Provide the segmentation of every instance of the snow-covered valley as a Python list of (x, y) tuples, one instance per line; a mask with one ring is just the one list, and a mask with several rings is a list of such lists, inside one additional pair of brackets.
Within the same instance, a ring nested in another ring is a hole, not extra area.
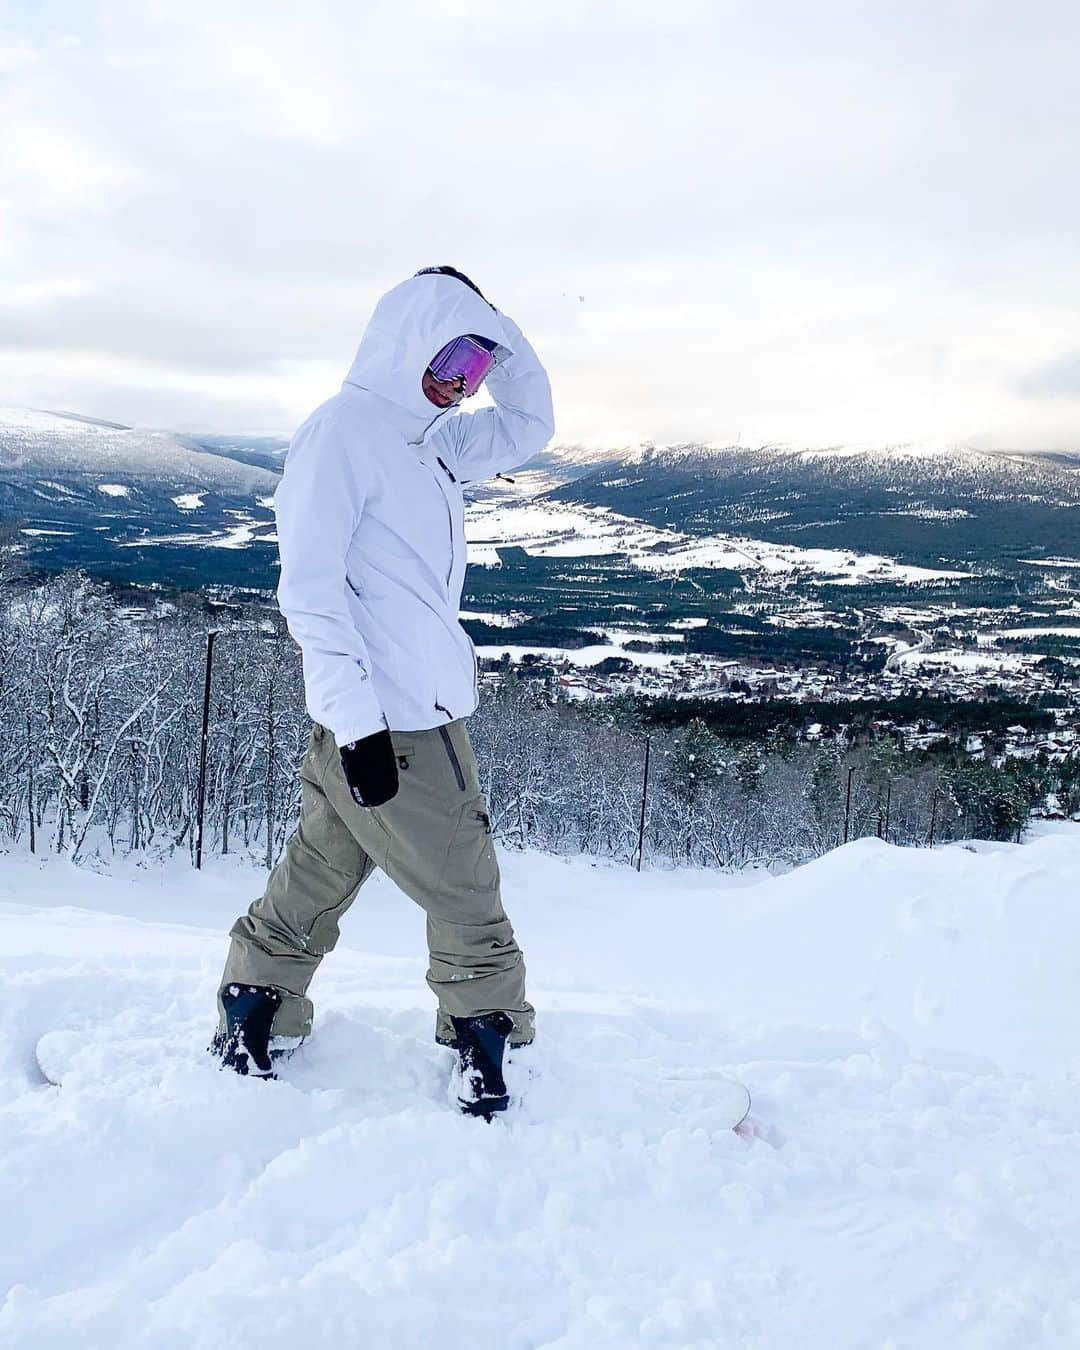
[(512, 498), (507, 501), (483, 501), (473, 505), (466, 520), (470, 563), (497, 567), (500, 547), (516, 546), (537, 557), (621, 556), (643, 570), (667, 574), (690, 568), (713, 569), (830, 580), (835, 584), (855, 584), (871, 581), (911, 584), (968, 577), (969, 572), (904, 566), (891, 558), (839, 549), (808, 549), (789, 544), (777, 544), (744, 535), (717, 534), (694, 537), (676, 529), (660, 528), (602, 507)]
[[(228, 924), (262, 886), (260, 871), (218, 860), (201, 876), (177, 861), (159, 870), (123, 863), (110, 876), (12, 854), (0, 859), (0, 1156), (3, 1160), (0, 1345), (29, 1350), (418, 1347), (578, 1350), (647, 1346), (838, 1350), (857, 1347), (1066, 1348), (1080, 1343), (1080, 1226), (1076, 1158), (1080, 1135), (1080, 910), (1080, 827), (1063, 825), (1020, 846), (978, 844), (906, 852), (866, 839), (783, 876), (632, 870), (534, 854), (504, 854), (504, 891), (528, 957), (541, 1037), (511, 1068), (519, 1101), (492, 1127), (456, 1116), (447, 1102), (450, 1054), (432, 1044), (422, 914), (380, 877), (364, 888), (315, 984), (317, 1031), (273, 1084), (219, 1074), (204, 1053)], [(725, 1073), (750, 1084), (753, 1130), (740, 1135), (718, 1126), (711, 1087)], [(43, 1082), (33, 1054), (41, 1036), (64, 1086)]]

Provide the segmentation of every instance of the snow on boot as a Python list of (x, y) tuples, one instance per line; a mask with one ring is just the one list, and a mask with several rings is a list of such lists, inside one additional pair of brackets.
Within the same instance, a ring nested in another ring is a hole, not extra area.
[(221, 1001), (225, 1014), (227, 1028), (216, 1033), (209, 1048), (210, 1052), (220, 1058), (222, 1065), (240, 1074), (266, 1078), (275, 1077), (270, 1050), (271, 1027), (282, 997), (279, 991), (271, 987), (230, 984), (221, 991)]
[(458, 1105), (464, 1114), (481, 1117), (490, 1122), (494, 1114), (507, 1110), (509, 1100), (503, 1073), (503, 1059), (507, 1038), (514, 1027), (513, 1019), (505, 1012), (497, 1012), (465, 1018), (452, 1017), (459, 1063)]

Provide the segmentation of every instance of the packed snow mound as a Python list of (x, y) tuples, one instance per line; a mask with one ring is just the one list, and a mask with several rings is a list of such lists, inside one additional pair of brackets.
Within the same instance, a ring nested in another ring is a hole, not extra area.
[[(1080, 828), (1064, 828), (1023, 845), (904, 851), (863, 840), (783, 877), (647, 872), (533, 855), (504, 857), (505, 894), (528, 957), (540, 1039), (511, 1064), (512, 1111), (489, 1126), (457, 1116), (448, 1102), (451, 1053), (432, 1044), (422, 914), (380, 877), (365, 886), (312, 990), (319, 1009), (315, 1034), (270, 1084), (219, 1073), (205, 1054), (227, 926), (263, 885), (259, 871), (219, 862), (200, 878), (178, 863), (159, 872), (129, 866), (109, 876), (14, 856), (0, 860), (0, 1147), (3, 1159), (0, 1344), (27, 1350), (216, 1350), (220, 1347), (555, 1350), (902, 1347), (1016, 1350), (1080, 1345), (1077, 1194), (1080, 932)], [(740, 1136), (716, 1122), (714, 1083), (731, 1074), (753, 1090), (752, 1130)], [(35, 1062), (35, 1048), (64, 1086), (47, 1086)]]

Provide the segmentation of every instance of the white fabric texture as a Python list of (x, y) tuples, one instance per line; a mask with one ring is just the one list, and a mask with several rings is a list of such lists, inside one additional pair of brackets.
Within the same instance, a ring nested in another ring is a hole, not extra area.
[[(427, 729), (469, 715), (477, 704), (476, 657), (458, 618), (466, 561), (462, 484), (517, 467), (544, 447), (554, 432), (549, 378), (517, 326), (454, 276), (414, 276), (379, 300), (342, 390), (313, 412), (293, 437), (275, 501), (281, 564), (277, 601), (302, 654), (307, 710), (313, 719), (332, 731), (339, 747), (386, 727), (399, 731)], [(496, 342), (499, 361), (485, 382), (496, 405), (474, 413), (436, 409), (422, 392), (422, 374), (442, 345), (468, 332)]]

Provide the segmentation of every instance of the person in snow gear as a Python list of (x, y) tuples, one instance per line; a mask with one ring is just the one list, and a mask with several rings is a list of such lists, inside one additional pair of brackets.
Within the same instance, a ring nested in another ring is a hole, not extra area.
[[(465, 722), (479, 701), (475, 651), (457, 618), (466, 563), (462, 487), (523, 464), (554, 434), (550, 386), (538, 357), (515, 323), (489, 303), (469, 279), (451, 268), (434, 268), (406, 280), (378, 301), (342, 390), (314, 412), (293, 436), (275, 503), (281, 565), (278, 604), (302, 652), (306, 705), (315, 726), (299, 773), (303, 791), (299, 825), (261, 896), (235, 924), (219, 994), (219, 1030), (211, 1048), (229, 1068), (270, 1077), (276, 1047), (309, 1035), (314, 1011), (306, 992), (316, 969), (338, 940), (340, 920), (376, 866), (427, 913), (428, 983), (437, 998), (436, 1039), (459, 1052), (462, 1110), (487, 1118), (507, 1105), (501, 1066), (504, 1046), (531, 1042), (535, 1015), (525, 996), (525, 964), (502, 904), (490, 820)], [(485, 383), (495, 405), (466, 415), (458, 406)]]

